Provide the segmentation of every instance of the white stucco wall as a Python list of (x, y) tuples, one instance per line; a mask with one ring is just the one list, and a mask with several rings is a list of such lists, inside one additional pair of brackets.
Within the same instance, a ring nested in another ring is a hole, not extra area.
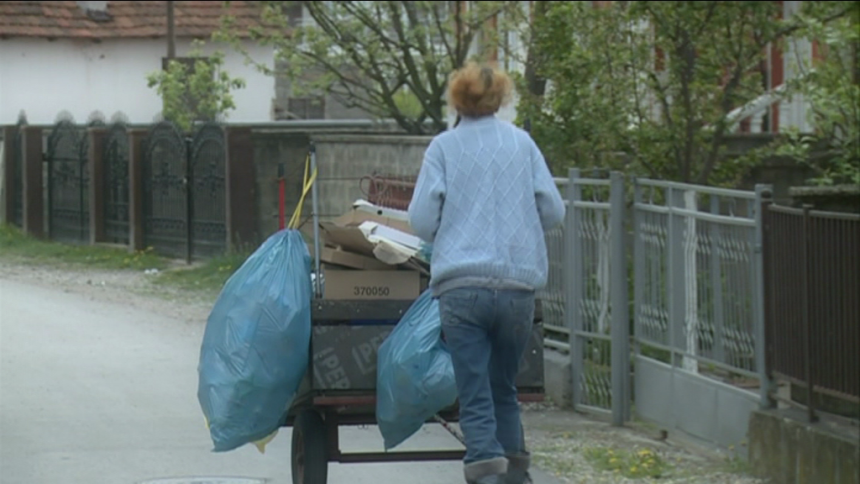
[[(99, 111), (108, 119), (116, 112), (123, 112), (132, 123), (149, 123), (161, 112), (161, 103), (155, 91), (146, 86), (146, 74), (161, 69), (161, 58), (166, 56), (166, 41), (162, 39), (109, 40), (99, 43), (77, 40), (9, 39), (0, 41), (0, 124), (14, 124), (20, 111), (25, 110), (29, 124), (52, 124), (61, 111), (69, 111), (77, 122), (85, 122), (93, 111)], [(244, 58), (229, 47), (220, 46), (225, 53), (225, 68), (232, 76), (245, 78), (246, 88), (233, 92), (237, 109), (228, 113), (228, 120), (234, 122), (260, 122), (272, 120), (272, 100), (275, 94), (273, 77), (257, 72), (253, 67), (244, 65)], [(255, 60), (272, 59), (271, 48), (248, 46)], [(176, 56), (184, 56), (190, 49), (190, 41), (177, 41)], [(205, 51), (219, 46), (207, 46)]]

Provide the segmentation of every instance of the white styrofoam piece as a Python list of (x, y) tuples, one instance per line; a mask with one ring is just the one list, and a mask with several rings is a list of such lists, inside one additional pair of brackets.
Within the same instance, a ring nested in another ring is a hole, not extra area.
[(375, 243), (371, 237), (375, 237), (378, 241), (383, 239), (397, 243), (413, 251), (417, 252), (420, 248), (422, 243), (421, 239), (413, 235), (408, 234), (402, 231), (389, 227), (385, 225), (370, 221), (366, 221), (359, 225), (359, 229), (364, 233), (366, 238), (373, 243)]
[(366, 212), (375, 214), (381, 216), (388, 217), (392, 219), (409, 223), (408, 212), (401, 210), (378, 206), (370, 203), (363, 199), (359, 199), (353, 204), (353, 208)]
[(397, 265), (404, 264), (412, 258), (412, 254), (402, 246), (398, 244), (382, 239), (374, 246), (374, 255), (378, 260), (391, 265)]

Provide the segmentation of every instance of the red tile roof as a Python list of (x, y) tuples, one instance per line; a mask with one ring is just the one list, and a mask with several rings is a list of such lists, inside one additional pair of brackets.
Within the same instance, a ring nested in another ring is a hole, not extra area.
[[(167, 1), (107, 1), (107, 13), (110, 18), (93, 20), (76, 1), (1, 1), (0, 6), (0, 38), (16, 37), (106, 39), (117, 38), (149, 38), (166, 37), (167, 25)], [(221, 16), (228, 12), (236, 19), (237, 32), (245, 35), (252, 26), (261, 26), (261, 2), (251, 1), (231, 1), (229, 9), (224, 8), (224, 1), (174, 1), (175, 34), (179, 38), (207, 38), (218, 29)]]

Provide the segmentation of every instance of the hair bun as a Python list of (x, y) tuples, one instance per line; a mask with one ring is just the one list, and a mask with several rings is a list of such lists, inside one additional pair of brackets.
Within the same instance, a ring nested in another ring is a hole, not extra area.
[(451, 74), (449, 81), (448, 92), (449, 103), (460, 115), (468, 117), (478, 117), (491, 115), (497, 112), (501, 106), (510, 100), (513, 88), (511, 80), (505, 73), (487, 65), (480, 66), (474, 62), (468, 62), (465, 66)]

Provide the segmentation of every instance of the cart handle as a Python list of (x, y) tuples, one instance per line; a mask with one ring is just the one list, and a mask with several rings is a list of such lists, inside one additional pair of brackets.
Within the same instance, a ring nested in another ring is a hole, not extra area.
[(315, 166), (309, 177), (309, 174), (311, 162), (310, 154), (307, 155), (306, 160), (303, 180), (304, 184), (303, 190), (296, 208), (292, 216), (288, 225), (288, 228), (293, 229), (297, 229), (300, 221), (304, 201), (308, 192), (311, 190), (316, 179), (318, 170)]

